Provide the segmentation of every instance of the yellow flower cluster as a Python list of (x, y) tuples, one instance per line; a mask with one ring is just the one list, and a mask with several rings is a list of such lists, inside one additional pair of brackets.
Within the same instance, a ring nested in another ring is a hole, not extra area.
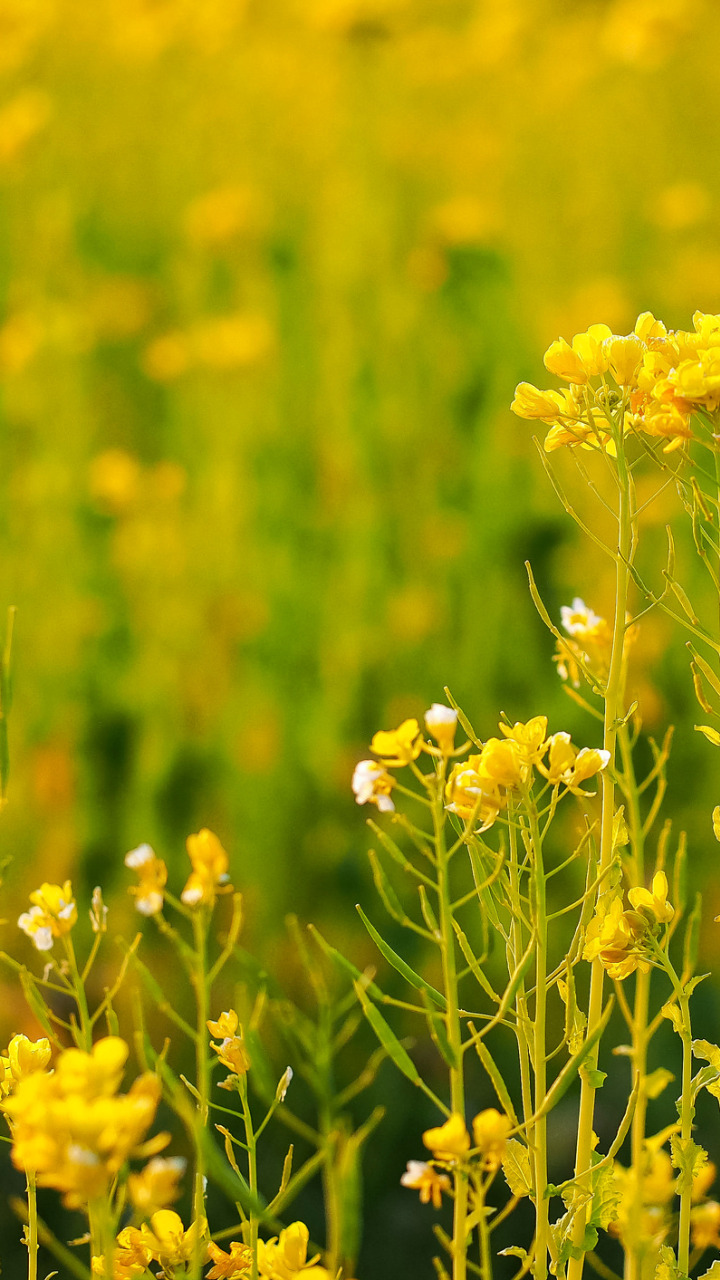
[(504, 738), (490, 738), (484, 743), (480, 752), (453, 766), (446, 787), (447, 808), (465, 820), (479, 819), (481, 831), (489, 828), (507, 805), (509, 794), (514, 790), (529, 788), (532, 781), (532, 771), (534, 767), (554, 786), (563, 787), (576, 794), (586, 794), (580, 785), (608, 766), (610, 756), (607, 751), (587, 748), (577, 749), (572, 743), (569, 734), (561, 731), (547, 738), (547, 716), (538, 716), (525, 723), (509, 726), (501, 722), (499, 728)]
[[(186, 848), (193, 867), (181, 894), (182, 902), (191, 907), (205, 906), (213, 908), (219, 888), (229, 888), (229, 858), (216, 834), (204, 827), (198, 833), (187, 836)], [(144, 843), (127, 853), (124, 864), (138, 873), (139, 883), (128, 891), (135, 897), (137, 910), (142, 914), (149, 916), (158, 914), (163, 908), (167, 878), (167, 867), (163, 860), (158, 858), (150, 844)]]
[(220, 1063), (230, 1071), (231, 1075), (238, 1078), (246, 1074), (252, 1064), (244, 1044), (244, 1040), (237, 1013), (233, 1009), (222, 1013), (217, 1021), (209, 1020), (206, 1025), (212, 1034), (222, 1038), (220, 1043), (210, 1042)]
[[(110, 1036), (98, 1041), (89, 1054), (73, 1047), (61, 1053), (52, 1074), (39, 1069), (21, 1077), (12, 1094), (2, 1104), (11, 1124), (13, 1138), (12, 1159), (17, 1168), (36, 1174), (38, 1185), (52, 1187), (62, 1192), (67, 1207), (81, 1207), (105, 1192), (131, 1153), (143, 1154), (140, 1144), (153, 1121), (160, 1096), (160, 1084), (156, 1076), (147, 1072), (136, 1080), (127, 1094), (118, 1093), (129, 1049), (122, 1039)], [(144, 1149), (146, 1155), (166, 1142), (164, 1135)]]
[(30, 894), (31, 909), (19, 916), (18, 925), (32, 940), (38, 951), (47, 951), (51, 949), (55, 939), (70, 932), (77, 920), (77, 908), (73, 899), (71, 882), (67, 880), (62, 886), (44, 882), (39, 889)]
[[(208, 1254), (206, 1219), (198, 1219), (186, 1231), (178, 1214), (171, 1210), (163, 1209), (153, 1213), (149, 1224), (145, 1223), (139, 1228), (131, 1226), (124, 1229), (117, 1237), (114, 1264), (114, 1280), (129, 1280), (133, 1277), (144, 1276), (151, 1261), (156, 1261), (163, 1267), (163, 1274), (173, 1275), (175, 1268), (191, 1261), (198, 1251), (204, 1260)], [(106, 1276), (104, 1258), (101, 1254), (92, 1259), (92, 1274), (102, 1277)]]
[(474, 1144), (471, 1149), (471, 1140), (462, 1115), (454, 1112), (442, 1126), (429, 1129), (423, 1133), (423, 1141), (436, 1159), (449, 1164), (454, 1164), (465, 1159), (478, 1157), (482, 1168), (493, 1173), (500, 1167), (508, 1135), (512, 1127), (512, 1120), (492, 1107), (477, 1114), (472, 1121)]
[(590, 962), (598, 957), (611, 978), (622, 980), (638, 969), (648, 973), (650, 966), (648, 943), (649, 936), (658, 926), (670, 922), (675, 910), (667, 900), (668, 885), (665, 873), (659, 870), (653, 878), (651, 890), (640, 888), (631, 889), (628, 894), (632, 910), (623, 909), (622, 897), (616, 896), (607, 901), (608, 895), (600, 899), (595, 914), (586, 931), (583, 957)]
[(548, 452), (566, 445), (617, 452), (610, 410), (619, 409), (623, 432), (636, 431), (665, 440), (665, 452), (675, 450), (691, 437), (691, 418), (698, 410), (713, 414), (720, 405), (720, 316), (696, 312), (693, 318), (694, 331), (670, 331), (649, 312), (639, 315), (633, 333), (618, 337), (605, 325), (597, 323), (568, 342), (562, 337), (554, 341), (544, 355), (545, 367), (570, 385), (561, 391), (539, 389), (528, 383), (519, 383), (511, 409), (520, 417), (541, 420), (551, 426), (543, 445)]
[(441, 704), (433, 704), (424, 717), (428, 733), (435, 739), (436, 747), (423, 740), (417, 719), (406, 719), (396, 730), (375, 732), (370, 748), (381, 760), (363, 760), (358, 763), (353, 774), (352, 787), (357, 804), (374, 803), (381, 812), (393, 812), (395, 806), (390, 794), (396, 782), (389, 769), (404, 767), (412, 763), (423, 750), (443, 757), (453, 754), (458, 717), (455, 710)]

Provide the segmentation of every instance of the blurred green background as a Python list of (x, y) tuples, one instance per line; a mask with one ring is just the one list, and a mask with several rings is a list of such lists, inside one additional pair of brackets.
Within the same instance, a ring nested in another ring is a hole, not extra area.
[[(13, 904), (44, 879), (71, 877), (80, 896), (100, 881), (110, 897), (127, 883), (123, 854), (147, 839), (168, 862), (177, 888), (185, 878), (184, 835), (207, 824), (223, 838), (248, 906), (247, 940), (269, 954), (289, 909), (314, 920), (364, 962), (372, 953), (357, 931), (352, 903), (370, 894), (363, 812), (354, 807), (348, 781), (374, 730), (422, 712), (449, 685), (483, 735), (493, 732), (500, 709), (522, 720), (543, 711), (585, 740), (594, 732), (564, 697), (550, 660), (552, 645), (529, 600), (522, 560), (530, 558), (551, 612), (579, 593), (600, 613), (612, 603), (606, 568), (581, 545), (539, 466), (528, 429), (507, 408), (520, 377), (545, 384), (541, 355), (551, 340), (601, 320), (623, 333), (646, 308), (685, 328), (694, 310), (720, 311), (719, 6), (687, 0), (72, 0), (0, 0), (0, 600), (18, 607), (9, 802), (0, 832)], [(713, 752), (691, 729), (696, 712), (681, 637), (650, 621), (638, 646), (636, 681), (649, 731), (680, 720), (670, 801), (694, 838), (694, 866), (712, 865)], [(114, 922), (132, 930), (131, 903), (119, 895)], [(651, 513), (659, 531), (673, 512), (669, 498)], [(8, 982), (5, 1005), (18, 1025), (20, 998)], [(12, 922), (4, 945), (21, 952)]]

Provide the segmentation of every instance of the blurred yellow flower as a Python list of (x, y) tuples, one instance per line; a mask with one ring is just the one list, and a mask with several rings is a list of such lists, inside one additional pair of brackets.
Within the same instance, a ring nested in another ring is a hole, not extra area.
[(55, 939), (71, 931), (77, 920), (77, 909), (73, 899), (71, 882), (67, 880), (62, 886), (43, 882), (39, 890), (30, 893), (31, 909), (18, 918), (18, 925), (32, 940), (36, 948), (41, 951), (51, 950)]
[(229, 861), (228, 856), (216, 835), (207, 828), (203, 828), (200, 832), (187, 837), (186, 846), (193, 868), (181, 895), (182, 901), (191, 906), (204, 905), (213, 907), (218, 887), (226, 885), (229, 878), (228, 873)]
[(470, 1138), (463, 1117), (457, 1113), (453, 1113), (442, 1126), (430, 1128), (422, 1134), (424, 1143), (437, 1159), (451, 1162), (465, 1155), (470, 1148)]
[(129, 891), (135, 898), (136, 909), (142, 914), (148, 916), (157, 914), (162, 910), (164, 901), (164, 888), (167, 881), (167, 868), (163, 860), (157, 858), (150, 844), (144, 843), (128, 853), (125, 858), (125, 865), (136, 871), (139, 877), (139, 885), (130, 887)]
[[(147, 1275), (147, 1268), (152, 1258), (152, 1252), (143, 1243), (141, 1231), (133, 1226), (125, 1227), (118, 1235), (115, 1244), (113, 1275), (113, 1280), (130, 1280)], [(105, 1256), (101, 1255), (92, 1258), (92, 1275), (106, 1280)]]
[(434, 1208), (440, 1209), (442, 1201), (442, 1193), (451, 1191), (451, 1181), (447, 1175), (439, 1173), (431, 1164), (421, 1161), (411, 1160), (407, 1162), (407, 1167), (400, 1180), (402, 1186), (419, 1191), (421, 1204), (428, 1204), (431, 1200)]
[(204, 1218), (196, 1220), (185, 1232), (182, 1221), (177, 1213), (169, 1209), (160, 1209), (151, 1216), (150, 1224), (144, 1223), (140, 1229), (142, 1243), (150, 1252), (153, 1259), (169, 1270), (190, 1261), (200, 1246), (201, 1256), (205, 1257), (206, 1249), (205, 1239), (207, 1232), (207, 1223)]
[(279, 1237), (274, 1237), (267, 1241), (258, 1240), (258, 1263), (259, 1275), (265, 1280), (291, 1280), (298, 1275), (304, 1280), (330, 1280), (329, 1274), (325, 1268), (317, 1265), (319, 1254), (307, 1259), (309, 1232), (306, 1224), (298, 1221), (281, 1231)]
[(352, 788), (357, 804), (374, 803), (381, 812), (394, 812), (395, 806), (390, 794), (395, 784), (395, 778), (389, 774), (383, 764), (373, 760), (362, 760), (356, 765), (352, 780)]
[(394, 731), (377, 731), (371, 740), (371, 749), (376, 755), (380, 756), (385, 767), (401, 767), (407, 765), (419, 755), (422, 749), (422, 741), (418, 721), (414, 719), (407, 719)]
[(482, 1161), (483, 1167), (489, 1171), (495, 1171), (500, 1167), (509, 1131), (512, 1127), (512, 1122), (509, 1117), (493, 1108), (489, 1108), (477, 1114), (472, 1121), (474, 1144), (479, 1151)]
[(143, 1217), (149, 1217), (158, 1210), (165, 1208), (176, 1201), (181, 1193), (179, 1182), (186, 1168), (186, 1159), (179, 1157), (162, 1157), (156, 1156), (149, 1161), (140, 1173), (131, 1173), (128, 1177), (127, 1188), (130, 1201), (137, 1214)]
[(252, 1265), (252, 1256), (250, 1248), (243, 1243), (231, 1242), (228, 1253), (224, 1251), (211, 1240), (207, 1246), (208, 1260), (213, 1262), (213, 1266), (206, 1274), (206, 1280), (240, 1280), (250, 1273)]

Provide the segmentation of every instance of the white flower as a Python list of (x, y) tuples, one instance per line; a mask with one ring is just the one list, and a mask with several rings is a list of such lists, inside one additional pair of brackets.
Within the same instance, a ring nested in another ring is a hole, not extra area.
[(602, 626), (604, 620), (593, 612), (584, 602), (581, 598), (577, 597), (572, 600), (572, 606), (561, 606), (561, 618), (563, 627), (569, 635), (574, 636), (586, 637), (588, 632), (592, 632), (597, 628)]
[(352, 780), (352, 788), (356, 798), (356, 803), (360, 805), (370, 802), (376, 804), (379, 810), (383, 812), (394, 811), (395, 807), (389, 793), (394, 781), (381, 763), (371, 760), (363, 760), (358, 763), (355, 769)]
[(151, 845), (147, 843), (144, 843), (127, 853), (124, 862), (127, 867), (136, 870), (140, 869), (155, 860), (156, 855)]

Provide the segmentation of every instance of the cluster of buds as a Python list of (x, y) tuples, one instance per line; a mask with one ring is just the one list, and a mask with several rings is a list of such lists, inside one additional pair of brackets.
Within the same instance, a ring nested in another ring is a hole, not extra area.
[(221, 1038), (219, 1043), (211, 1042), (211, 1046), (215, 1052), (220, 1063), (231, 1073), (229, 1078), (223, 1083), (223, 1087), (235, 1089), (238, 1080), (250, 1070), (251, 1062), (245, 1046), (243, 1034), (236, 1011), (232, 1009), (222, 1013), (216, 1021), (208, 1020), (207, 1026), (211, 1034)]
[(630, 889), (628, 895), (632, 909), (624, 909), (621, 895), (605, 894), (599, 899), (595, 915), (587, 927), (583, 957), (590, 962), (598, 957), (611, 978), (621, 981), (637, 970), (648, 972), (651, 966), (652, 952), (650, 941), (657, 933), (660, 926), (669, 922), (674, 914), (674, 908), (667, 900), (668, 887), (667, 878), (663, 871), (657, 871), (653, 878), (651, 891), (641, 887)]
[(36, 1175), (38, 1184), (62, 1191), (67, 1206), (75, 1209), (104, 1194), (130, 1155), (151, 1155), (167, 1143), (165, 1134), (144, 1146), (140, 1145), (154, 1119), (161, 1092), (159, 1078), (148, 1072), (137, 1079), (127, 1094), (118, 1093), (129, 1049), (121, 1038), (109, 1036), (97, 1042), (89, 1054), (73, 1047), (59, 1054), (54, 1071), (35, 1070), (21, 1078), (2, 1106), (11, 1124), (13, 1139), (12, 1158), (16, 1167)]
[(548, 452), (569, 444), (616, 453), (616, 442), (610, 425), (612, 409), (619, 410), (622, 432), (634, 431), (665, 440), (665, 453), (679, 448), (692, 437), (691, 418), (700, 409), (712, 414), (720, 404), (720, 316), (696, 312), (693, 318), (694, 331), (670, 331), (648, 311), (638, 317), (633, 333), (618, 337), (605, 325), (597, 323), (568, 342), (562, 337), (553, 342), (544, 355), (545, 367), (570, 385), (562, 390), (541, 390), (526, 382), (518, 384), (512, 409), (520, 418), (541, 420), (551, 427), (543, 445)]
[[(229, 891), (229, 858), (217, 836), (206, 827), (196, 833), (187, 837), (186, 846), (192, 869), (181, 894), (182, 901), (186, 906), (195, 907), (205, 906), (213, 909), (218, 891)], [(137, 873), (140, 882), (128, 890), (134, 897), (137, 911), (146, 916), (158, 915), (163, 909), (168, 872), (165, 862), (158, 857), (150, 844), (144, 842), (125, 856), (125, 865)]]

